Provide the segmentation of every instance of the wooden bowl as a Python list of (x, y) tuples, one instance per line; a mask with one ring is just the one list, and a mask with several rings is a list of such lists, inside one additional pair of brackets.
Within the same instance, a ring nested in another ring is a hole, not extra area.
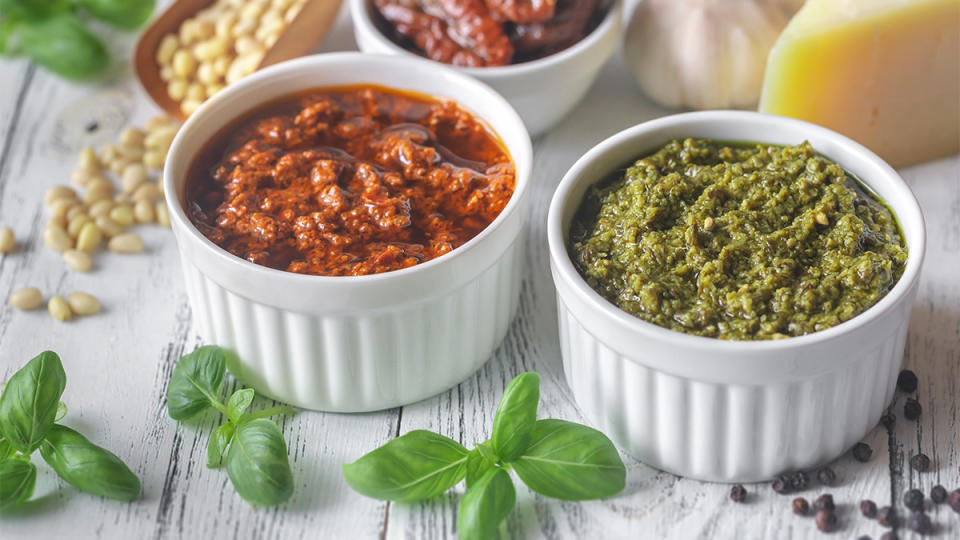
[[(139, 38), (134, 51), (133, 61), (134, 71), (142, 86), (155, 103), (169, 114), (182, 120), (186, 117), (180, 109), (180, 103), (171, 99), (167, 92), (167, 84), (160, 76), (160, 67), (156, 60), (156, 53), (160, 42), (166, 34), (178, 32), (180, 25), (199, 11), (213, 4), (216, 0), (176, 0), (159, 16), (153, 20)], [(313, 52), (322, 42), (335, 22), (342, 0), (307, 0), (297, 15), (284, 29), (277, 41), (267, 50), (257, 69)]]

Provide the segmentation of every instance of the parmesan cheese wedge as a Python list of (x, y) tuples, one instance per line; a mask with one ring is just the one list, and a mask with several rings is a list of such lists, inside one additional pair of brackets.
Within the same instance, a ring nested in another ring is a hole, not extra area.
[(903, 166), (960, 152), (960, 0), (809, 0), (788, 25), (770, 52), (759, 107), (760, 111), (803, 119), (838, 131), (865, 145), (894, 166)]

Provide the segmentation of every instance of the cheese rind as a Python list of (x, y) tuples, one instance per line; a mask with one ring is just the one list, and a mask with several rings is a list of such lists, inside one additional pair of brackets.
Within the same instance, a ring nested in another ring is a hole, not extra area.
[(782, 34), (769, 54), (759, 111), (804, 119), (838, 131), (865, 145), (894, 166), (903, 166), (960, 152), (960, 0), (808, 0)]

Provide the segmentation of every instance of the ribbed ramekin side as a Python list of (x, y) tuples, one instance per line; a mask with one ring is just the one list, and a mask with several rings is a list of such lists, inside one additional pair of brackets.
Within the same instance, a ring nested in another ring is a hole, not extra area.
[(865, 347), (857, 358), (837, 359), (835, 370), (803, 378), (792, 378), (787, 374), (780, 380), (758, 385), (730, 384), (679, 377), (645, 366), (642, 349), (628, 357), (603, 344), (588, 331), (558, 296), (558, 309), (561, 349), (566, 379), (584, 416), (628, 453), (654, 467), (688, 477), (712, 481), (731, 482), (762, 481), (785, 471), (809, 468), (835, 458), (861, 438), (875, 424), (891, 396), (901, 361), (908, 323), (905, 319), (892, 333)]
[(366, 312), (324, 313), (320, 298), (316, 314), (294, 312), (259, 303), (224, 288), (182, 257), (188, 296), (203, 341), (227, 347), (236, 353), (230, 370), (240, 380), (268, 396), (305, 408), (331, 411), (356, 412), (394, 407), (427, 398), (456, 385), (481, 366), (503, 339), (517, 308), (523, 256), (521, 235), (487, 268), (454, 290), (418, 301)]

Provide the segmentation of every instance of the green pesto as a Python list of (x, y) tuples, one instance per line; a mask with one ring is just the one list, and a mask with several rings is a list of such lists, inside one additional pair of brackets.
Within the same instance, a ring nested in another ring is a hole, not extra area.
[(863, 312), (886, 294), (902, 275), (908, 253), (896, 220), (890, 211), (840, 166), (817, 154), (808, 143), (792, 146), (727, 143), (707, 140), (675, 140), (590, 189), (577, 212), (571, 231), (570, 250), (575, 265), (592, 288), (625, 311), (651, 323), (688, 334), (735, 340), (764, 340), (803, 335), (830, 328)]

